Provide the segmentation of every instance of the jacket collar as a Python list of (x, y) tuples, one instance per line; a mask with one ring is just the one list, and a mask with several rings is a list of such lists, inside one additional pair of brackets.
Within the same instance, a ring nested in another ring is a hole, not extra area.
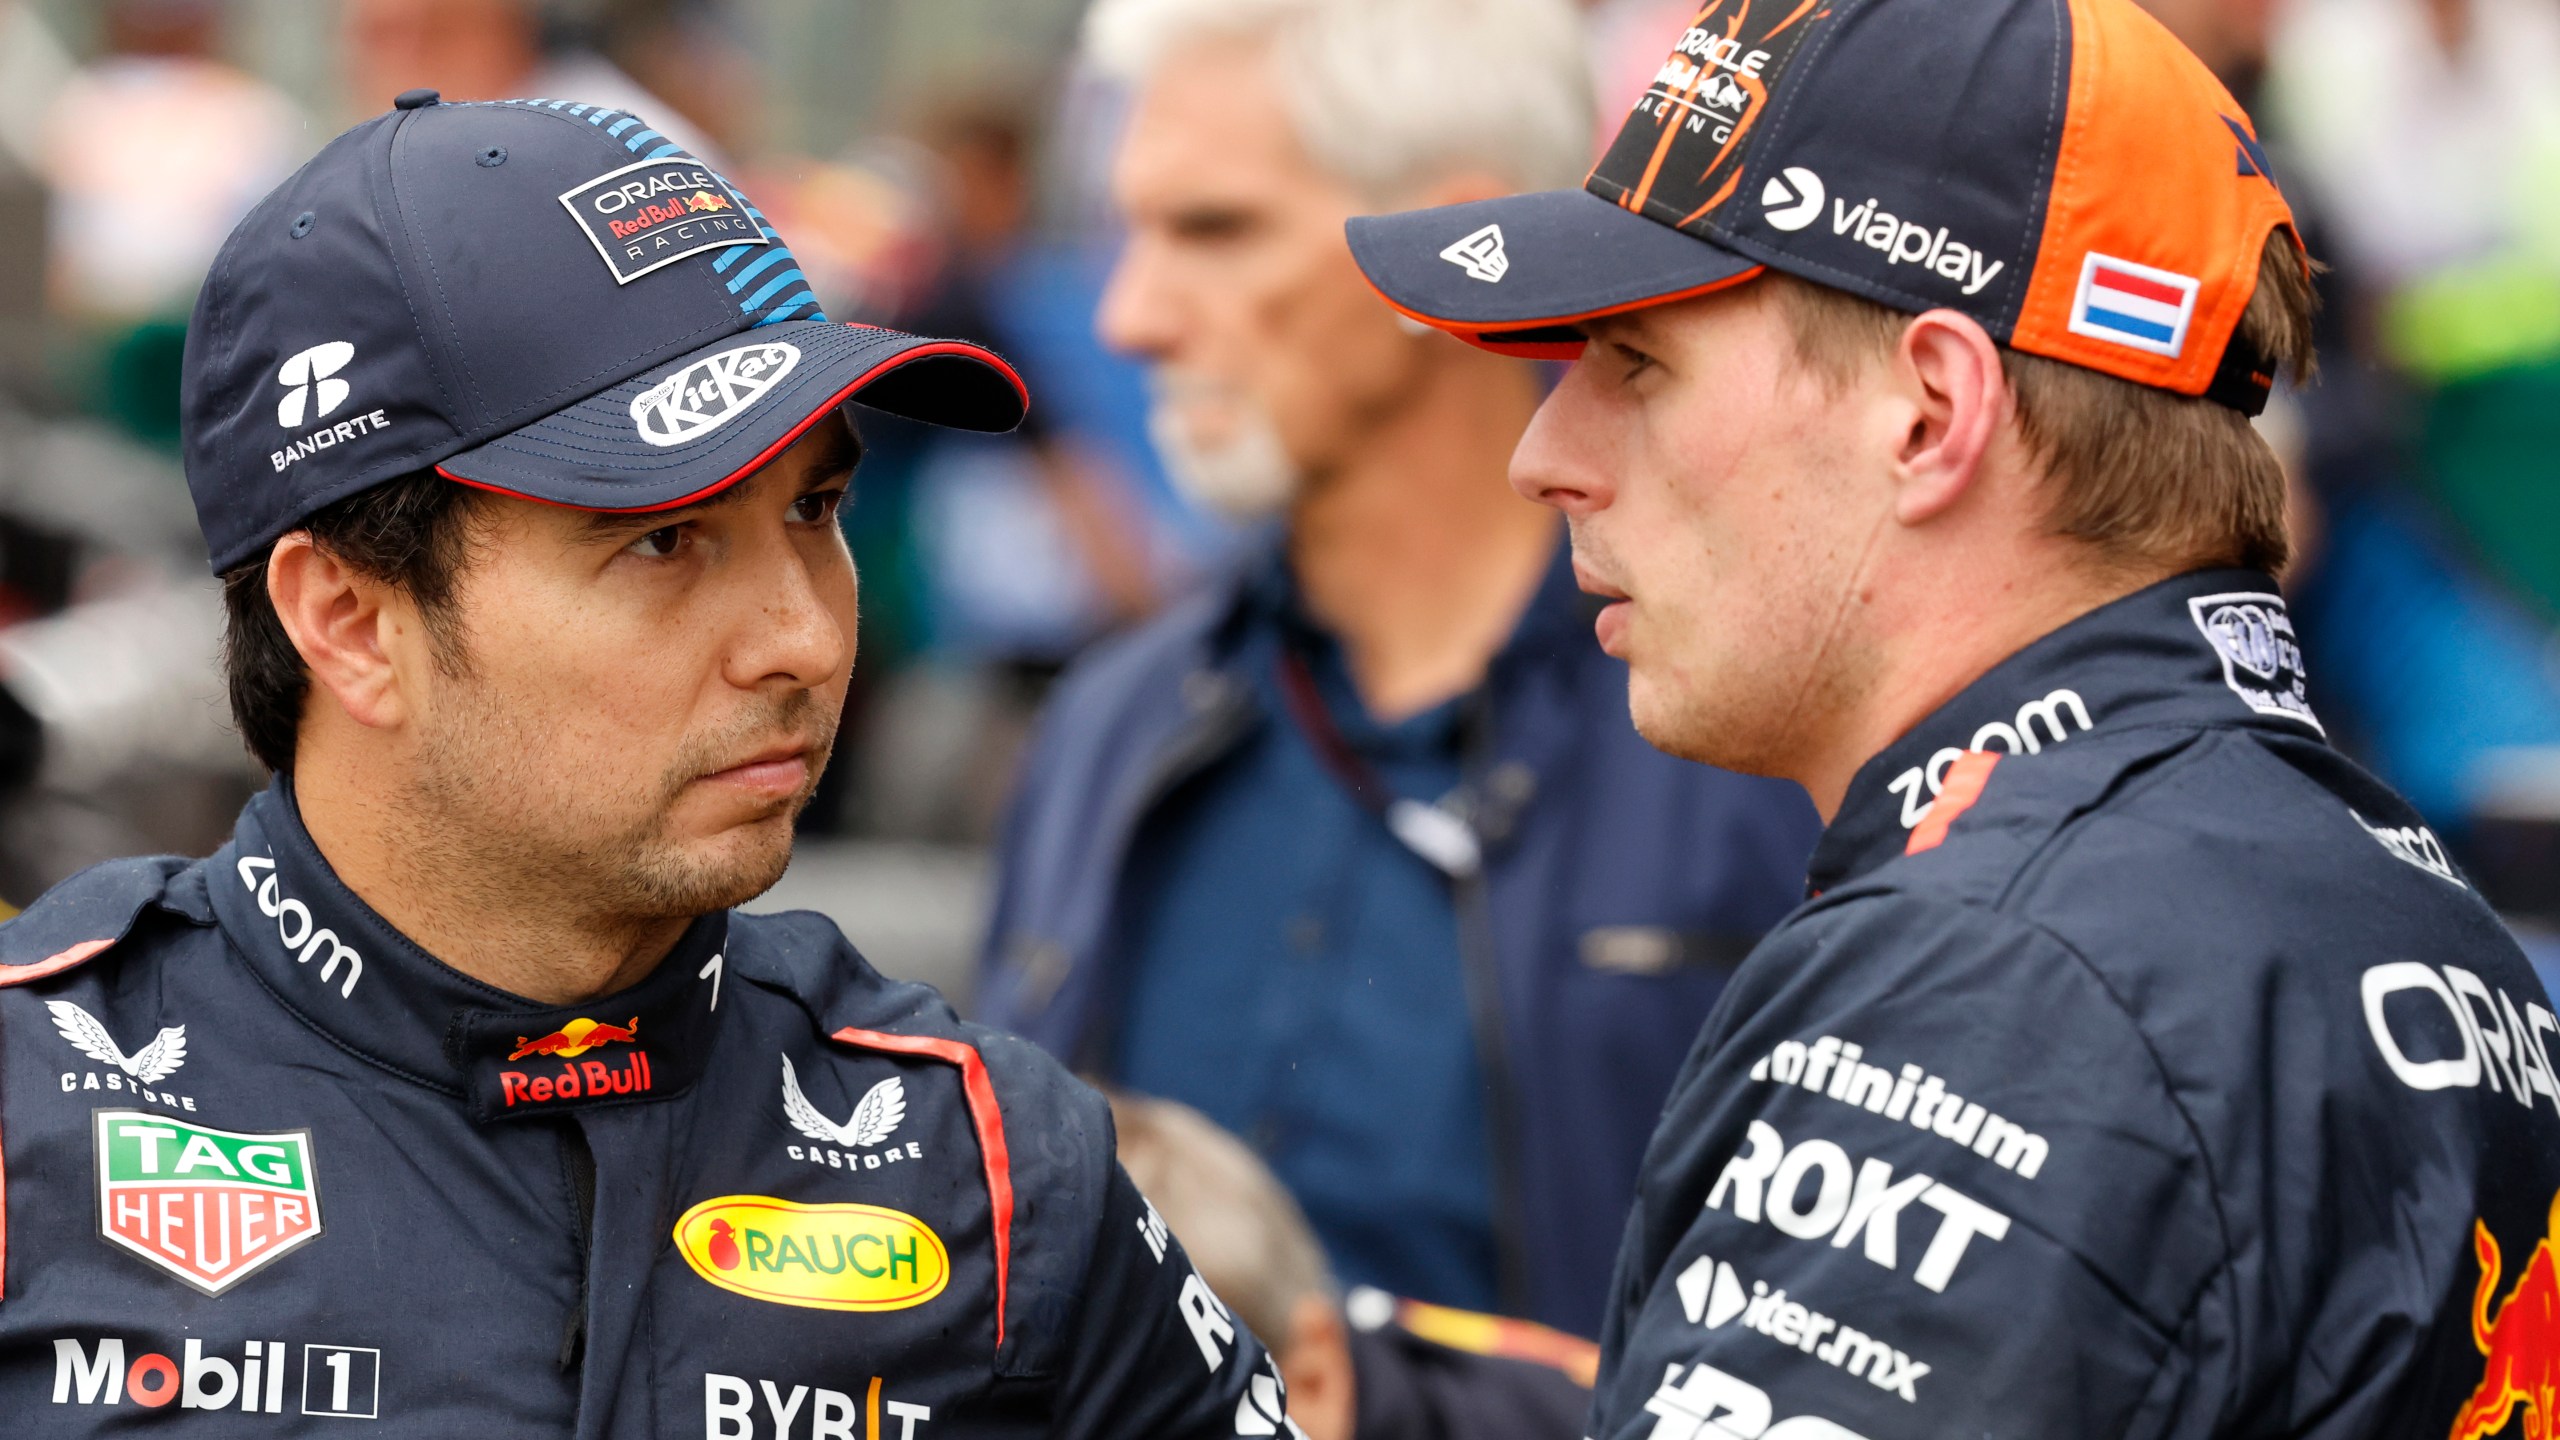
[(461, 1097), (477, 1121), (489, 1121), (672, 1098), (692, 1088), (711, 1043), (719, 959), (728, 932), (726, 911), (698, 918), (652, 975), (619, 994), (567, 1007), (544, 1008), (453, 970), (400, 933), (341, 882), (303, 828), (288, 778), (281, 777), (246, 806), (230, 843), (212, 857), (207, 875), (214, 916), (257, 978), (286, 1008), (344, 1048), (418, 1082)]
[(2177, 576), (2112, 602), (2053, 631), (1997, 665), (1860, 767), (1812, 859), (1808, 888), (1815, 893), (1834, 888), (1905, 853), (1956, 761), (1968, 751), (2034, 754), (2090, 731), (2114, 732), (2147, 726), (2266, 729), (2295, 737), (2324, 734), (2307, 701), (2301, 653), (2284, 603), (2268, 575), (2248, 570), (2212, 570)]

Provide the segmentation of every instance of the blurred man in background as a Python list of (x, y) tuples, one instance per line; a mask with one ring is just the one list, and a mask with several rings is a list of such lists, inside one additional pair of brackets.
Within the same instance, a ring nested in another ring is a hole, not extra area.
[(1248, 1146), (1185, 1105), (1126, 1093), (1110, 1095), (1120, 1162), (1158, 1217), (1183, 1244), (1205, 1281), (1268, 1346), (1287, 1383), (1291, 1416), (1312, 1440), (1575, 1440), (1588, 1407), (1597, 1346), (1537, 1324), (1404, 1301), (1367, 1286), (1342, 1296), (1301, 1210)]
[(1815, 822), (1799, 794), (1656, 755), (1630, 729), (1623, 669), (1594, 645), (1555, 518), (1509, 493), (1503, 466), (1542, 394), (1537, 370), (1399, 323), (1364, 285), (1340, 237), (1346, 216), (1391, 205), (1456, 201), (1574, 180), (1587, 159), (1590, 86), (1574, 11), (1555, 0), (1105, 0), (1087, 20), (1091, 55), (1138, 88), (1113, 184), (1131, 233), (1097, 320), (1105, 339), (1154, 366), (1157, 439), (1179, 484), (1234, 516), (1276, 522), (1226, 579), (1069, 672), (1035, 740), (1004, 838), (983, 1014), (1122, 1084), (1190, 1103), (1255, 1146), (1296, 1196), (1346, 1281), (1593, 1335), (1646, 1129), (1734, 956), (1795, 904)]

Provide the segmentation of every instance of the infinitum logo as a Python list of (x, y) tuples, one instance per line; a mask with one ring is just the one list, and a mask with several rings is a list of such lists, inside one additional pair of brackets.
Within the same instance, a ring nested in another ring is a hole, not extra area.
[(323, 419), (333, 413), (348, 399), (352, 389), (348, 382), (333, 377), (353, 360), (354, 348), (350, 342), (336, 341), (313, 346), (288, 357), (277, 372), (277, 383), (288, 388), (277, 409), (278, 424), (287, 430), (299, 429), (309, 420)]

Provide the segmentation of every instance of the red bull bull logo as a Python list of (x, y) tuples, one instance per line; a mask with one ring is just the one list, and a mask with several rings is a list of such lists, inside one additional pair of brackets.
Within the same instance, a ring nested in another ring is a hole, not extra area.
[(2476, 1292), (2472, 1325), (2474, 1342), (2486, 1359), (2483, 1380), (2453, 1421), (2449, 1440), (2482, 1440), (2503, 1431), (2516, 1408), (2524, 1409), (2524, 1433), (2531, 1440), (2546, 1440), (2560, 1423), (2560, 1195), (2555, 1195), (2547, 1234), (2532, 1250), (2493, 1319), (2490, 1306), (2503, 1272), (2499, 1243), (2484, 1224), (2475, 1222), (2475, 1249), (2482, 1271)]
[(691, 212), (714, 212), (733, 209), (731, 202), (725, 198), (705, 190), (697, 190), (687, 200), (687, 209)]
[(635, 1015), (627, 1025), (614, 1025), (581, 1017), (544, 1036), (531, 1038), (519, 1036), (516, 1047), (507, 1058), (511, 1063), (531, 1055), (544, 1055), (570, 1059), (607, 1044), (632, 1042), (637, 1040), (638, 1019)]

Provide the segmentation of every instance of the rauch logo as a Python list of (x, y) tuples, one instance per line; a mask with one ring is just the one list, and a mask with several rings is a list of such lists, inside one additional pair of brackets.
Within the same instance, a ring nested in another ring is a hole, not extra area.
[(845, 1311), (880, 1311), (910, 1308), (934, 1298), (949, 1284), (950, 1264), (945, 1242), (923, 1221), (894, 1209), (855, 1203), (806, 1204), (759, 1196), (725, 1196), (698, 1203), (677, 1222), (673, 1238), (687, 1262), (702, 1279), (735, 1293), (771, 1303)]

